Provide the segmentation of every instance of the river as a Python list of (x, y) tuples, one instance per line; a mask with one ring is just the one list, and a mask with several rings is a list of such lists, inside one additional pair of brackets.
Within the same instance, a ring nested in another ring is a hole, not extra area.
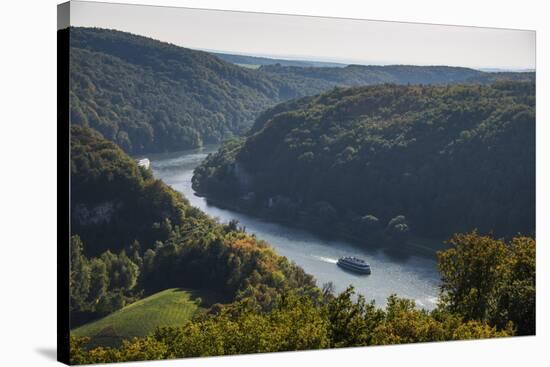
[[(368, 300), (375, 300), (377, 305), (385, 305), (387, 297), (392, 294), (416, 300), (418, 306), (431, 310), (436, 306), (438, 291), (438, 276), (435, 259), (425, 257), (413, 256), (395, 258), (378, 249), (359, 248), (345, 241), (324, 239), (309, 232), (279, 224), (267, 222), (248, 215), (220, 208), (208, 203), (205, 198), (196, 196), (191, 186), (192, 171), (209, 153), (215, 151), (216, 147), (211, 146), (200, 149), (175, 153), (158, 154), (149, 156), (154, 175), (184, 195), (192, 205), (225, 223), (235, 218), (245, 227), (248, 233), (253, 233), (260, 239), (266, 240), (280, 254), (293, 261), (315, 277), (319, 286), (330, 281), (334, 284), (336, 291), (341, 291), (351, 284)], [(337, 259), (344, 255), (356, 255), (366, 259), (371, 264), (372, 275), (357, 275), (341, 270), (336, 264)]]

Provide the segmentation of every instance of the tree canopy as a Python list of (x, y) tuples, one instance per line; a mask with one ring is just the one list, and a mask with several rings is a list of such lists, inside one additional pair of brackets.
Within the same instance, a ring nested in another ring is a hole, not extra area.
[[(231, 64), (211, 54), (113, 30), (70, 27), (70, 57), (71, 157), (71, 223), (69, 288), (72, 327), (97, 319), (151, 294), (169, 288), (207, 289), (217, 296), (218, 301), (182, 325), (160, 328), (148, 336), (125, 341), (118, 347), (90, 347), (86, 338), (71, 337), (71, 362), (77, 364), (329, 348), (528, 335), (535, 334), (535, 215), (535, 96), (534, 73), (486, 73), (466, 68), (397, 66), (300, 67), (267, 63), (256, 70)], [(413, 300), (392, 295), (383, 309), (350, 288), (336, 295), (330, 286), (318, 287), (314, 278), (233, 221), (222, 224), (190, 205), (188, 201), (127, 155), (178, 150), (224, 141), (223, 146), (194, 171), (193, 187), (201, 194), (258, 215), (356, 239), (395, 247), (406, 243), (412, 234), (449, 240), (450, 248), (437, 254), (441, 277), (439, 306), (433, 311), (419, 309)], [(227, 54), (225, 60), (243, 60)]]
[(151, 172), (140, 167), (113, 143), (106, 140), (98, 133), (86, 127), (72, 126), (71, 131), (71, 202), (73, 207), (71, 225), (72, 237), (70, 246), (71, 256), (70, 289), (72, 326), (77, 325), (112, 312), (147, 294), (173, 287), (208, 289), (218, 293), (222, 301), (249, 299), (266, 308), (271, 307), (279, 290), (290, 289), (302, 289), (304, 293), (317, 292), (313, 278), (299, 267), (280, 256), (267, 244), (248, 234), (235, 222), (223, 224), (217, 222), (189, 204), (183, 196), (152, 176)]
[(503, 328), (511, 320), (520, 335), (535, 335), (536, 270), (535, 241), (528, 237), (516, 237), (508, 243), (485, 236), (480, 236), (475, 233), (455, 234), (449, 242), (453, 245), (449, 250), (439, 253), (439, 269), (442, 279), (442, 305), (453, 313), (458, 314), (468, 320), (483, 320)]
[(518, 233), (535, 234), (535, 87), (533, 83), (515, 82), (499, 82), (488, 86), (474, 85), (440, 86), (407, 86), (387, 85), (351, 88), (337, 88), (328, 93), (283, 103), (263, 113), (257, 120), (249, 136), (244, 139), (230, 141), (195, 170), (193, 185), (198, 192), (212, 198), (232, 203), (235, 208), (333, 233), (344, 233), (352, 237), (365, 238), (371, 235), (379, 241), (383, 238), (395, 244), (409, 232), (428, 237), (444, 239), (454, 233), (478, 228), (480, 232), (510, 237)]
[(72, 27), (61, 32), (70, 32), (70, 115), (72, 124), (90, 126), (131, 154), (174, 151), (198, 147), (208, 143), (218, 143), (229, 137), (244, 134), (263, 110), (285, 100), (316, 94), (338, 85), (376, 84), (383, 82), (445, 83), (468, 82), (483, 83), (501, 78), (533, 80), (534, 73), (505, 73), (501, 75), (462, 68), (434, 67), (351, 67), (305, 68), (289, 69), (277, 66), (269, 66), (256, 70), (241, 67), (225, 61), (211, 53), (193, 50), (125, 32), (105, 29)]
[[(173, 151), (197, 147), (205, 143), (216, 143), (229, 136), (242, 133), (247, 130), (259, 112), (283, 100), (305, 95), (305, 88), (297, 89), (277, 77), (269, 77), (256, 70), (247, 69), (225, 62), (209, 53), (187, 49), (148, 38), (112, 30), (85, 28), (70, 28), (70, 102), (72, 123), (89, 126), (99, 131), (108, 139), (115, 142), (127, 152), (134, 153)], [(317, 93), (320, 89), (312, 89), (309, 93)]]
[[(327, 285), (321, 293), (308, 294), (292, 289), (281, 290), (276, 295), (272, 307), (263, 310), (255, 301), (243, 299), (189, 321), (184, 326), (159, 328), (150, 336), (125, 341), (120, 348), (86, 348), (87, 338), (71, 337), (71, 362), (77, 364), (145, 360), (154, 358), (161, 359), (331, 348), (502, 337), (514, 335), (532, 335), (535, 331), (535, 303), (534, 282), (535, 242), (531, 238), (517, 237), (508, 243), (472, 232), (455, 235), (451, 240), (451, 248), (439, 254), (439, 267), (442, 275), (441, 300), (439, 307), (430, 312), (417, 308), (414, 301), (392, 295), (384, 308), (377, 308), (373, 302), (369, 303), (351, 287), (339, 294), (334, 294)], [(501, 255), (509, 255), (508, 259)]]
[[(71, 362), (75, 364), (113, 362), (266, 352), (486, 338), (535, 334), (535, 241), (528, 237), (515, 237), (508, 242), (475, 233), (457, 234), (450, 241), (451, 248), (439, 254), (441, 285), (440, 303), (433, 312), (418, 308), (413, 300), (391, 296), (383, 309), (349, 289), (336, 295), (329, 286), (318, 288), (312, 276), (276, 253), (268, 244), (248, 234), (235, 222), (220, 224), (192, 206), (179, 194), (141, 168), (117, 146), (89, 128), (74, 125), (71, 129), (71, 192), (74, 204), (79, 207), (73, 219), (70, 253), (70, 293), (72, 327), (113, 312), (145, 296), (167, 288), (207, 289), (219, 295), (219, 301), (184, 324), (161, 328), (147, 336), (123, 341), (119, 347), (89, 347), (87, 338), (71, 337)], [(223, 163), (238, 160), (243, 148), (243, 141), (234, 141), (223, 146), (223, 154), (209, 157)], [(382, 229), (399, 240), (408, 229), (408, 219), (403, 215), (396, 215)], [(316, 212), (329, 223), (338, 217), (337, 208), (326, 201), (315, 205)], [(379, 219), (372, 215), (364, 215), (358, 220), (367, 228), (380, 228)], [(277, 198), (274, 205), (288, 203), (282, 198)], [(277, 123), (270, 121), (265, 128)]]

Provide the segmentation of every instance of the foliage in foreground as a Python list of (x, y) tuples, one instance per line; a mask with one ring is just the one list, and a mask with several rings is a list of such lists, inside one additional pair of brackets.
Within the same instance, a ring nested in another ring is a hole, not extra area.
[(100, 363), (136, 360), (178, 358), (285, 351), (422, 342), (500, 337), (512, 335), (512, 329), (498, 330), (484, 322), (474, 321), (464, 322), (455, 315), (440, 311), (430, 313), (415, 308), (414, 301), (391, 296), (385, 309), (379, 309), (359, 296), (357, 301), (353, 300), (353, 287), (339, 295), (323, 301), (323, 305), (316, 305), (308, 298), (292, 292), (282, 295), (275, 308), (268, 313), (261, 313), (253, 307), (240, 303), (223, 310), (220, 314), (201, 320), (189, 322), (181, 328), (160, 328), (152, 336), (126, 341), (121, 348), (97, 348), (86, 350), (85, 345), (86, 339), (71, 338), (72, 363)]
[(439, 253), (439, 269), (442, 279), (441, 288), (442, 292), (441, 301), (445, 308), (451, 312), (461, 316), (466, 320), (482, 320), (503, 329), (511, 321), (516, 328), (519, 335), (535, 335), (536, 285), (536, 247), (534, 239), (527, 237), (515, 237), (509, 243), (486, 236), (480, 236), (475, 233), (457, 234), (449, 241), (453, 246), (449, 250)]
[[(393, 296), (389, 297), (385, 309), (377, 308), (373, 302), (369, 303), (360, 295), (356, 297), (352, 287), (338, 295), (333, 295), (328, 286), (314, 296), (290, 289), (278, 293), (270, 310), (264, 310), (253, 300), (246, 298), (232, 304), (212, 309), (210, 314), (188, 322), (182, 327), (159, 328), (151, 336), (125, 341), (121, 348), (102, 348), (86, 349), (86, 339), (71, 337), (71, 361), (76, 364), (175, 358), (346, 347), (489, 338), (517, 335), (528, 335), (534, 333), (534, 318), (517, 318), (515, 312), (519, 309), (534, 316), (535, 294), (530, 292), (535, 283), (534, 261), (535, 257), (535, 240), (519, 236), (508, 243), (474, 233), (453, 236), (452, 248), (440, 254), (439, 263), (442, 276), (441, 291), (441, 302), (438, 308), (430, 312), (416, 308), (414, 301)], [(490, 304), (495, 306), (493, 312), (479, 312)], [(522, 299), (513, 297), (520, 294)]]

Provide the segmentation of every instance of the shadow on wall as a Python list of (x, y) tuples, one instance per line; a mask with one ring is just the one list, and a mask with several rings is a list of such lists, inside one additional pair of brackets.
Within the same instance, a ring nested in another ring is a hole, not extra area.
[(55, 348), (39, 348), (35, 351), (39, 354), (48, 359), (56, 361), (57, 359), (57, 349)]

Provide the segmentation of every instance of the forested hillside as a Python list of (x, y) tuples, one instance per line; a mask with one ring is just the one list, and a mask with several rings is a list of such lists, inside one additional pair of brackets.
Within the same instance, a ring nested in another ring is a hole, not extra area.
[(82, 28), (70, 28), (71, 54), (71, 120), (73, 124), (88, 125), (99, 131), (108, 139), (114, 141), (126, 151), (132, 153), (170, 151), (196, 147), (204, 143), (214, 143), (233, 134), (240, 134), (246, 130), (260, 111), (280, 101), (321, 91), (317, 89), (308, 90), (307, 86), (296, 86), (282, 82), (280, 77), (268, 76), (258, 71), (244, 68), (228, 63), (208, 53), (184, 48), (147, 38), (113, 30)]
[(282, 104), (260, 116), (250, 135), (244, 140), (230, 141), (195, 170), (193, 185), (198, 192), (238, 209), (329, 233), (339, 233), (366, 242), (402, 246), (410, 233), (436, 238), (446, 238), (453, 233), (475, 229), (500, 236), (510, 236), (520, 233), (532, 235), (535, 231), (535, 85), (527, 82), (498, 82), (489, 86), (474, 85), (442, 86), (406, 86), (388, 85), (353, 88), (337, 88), (327, 93)]
[(272, 65), (264, 65), (259, 70), (271, 75), (275, 75), (291, 80), (300, 80), (302, 84), (315, 85), (319, 88), (326, 89), (336, 86), (357, 86), (389, 83), (400, 84), (434, 84), (438, 85), (449, 84), (487, 84), (500, 80), (523, 81), (535, 81), (535, 72), (522, 72), (490, 73), (463, 67), (435, 66), (391, 65), (384, 66), (374, 65), (350, 65), (338, 68), (332, 67), (307, 67)]
[(218, 294), (220, 301), (239, 299), (257, 299), (258, 305), (268, 307), (279, 290), (288, 288), (301, 289), (306, 293), (315, 291), (312, 278), (301, 269), (278, 255), (266, 244), (245, 233), (236, 223), (220, 224), (189, 204), (180, 194), (152, 176), (150, 172), (141, 168), (119, 148), (89, 128), (73, 126), (71, 130), (71, 263), (70, 286), (72, 327), (112, 312), (145, 295), (169, 288), (207, 289)]
[(253, 56), (215, 52), (210, 53), (223, 60), (234, 64), (252, 67), (258, 67), (266, 65), (294, 66), (301, 67), (344, 67), (348, 65), (346, 64), (330, 62), (314, 61), (300, 60), (278, 59), (274, 58)]
[[(507, 242), (471, 233), (452, 237), (450, 249), (439, 254), (439, 268), (441, 275), (441, 296), (438, 308), (430, 312), (417, 308), (413, 300), (390, 296), (384, 309), (370, 303), (350, 289), (335, 295), (330, 284), (321, 289), (315, 286), (314, 279), (300, 268), (274, 252), (268, 244), (248, 234), (235, 222), (220, 224), (193, 207), (179, 194), (141, 168), (118, 147), (88, 127), (72, 126), (71, 131), (71, 189), (75, 205), (84, 205), (80, 215), (72, 218), (69, 277), (71, 322), (73, 328), (106, 315), (112, 315), (71, 333), (71, 362), (75, 364), (328, 348), (500, 337), (535, 334), (535, 241), (527, 237), (517, 237)], [(181, 302), (161, 291), (175, 288), (205, 292), (212, 298), (207, 309), (197, 310), (199, 300), (185, 299), (187, 309), (168, 317), (163, 313), (167, 303)], [(86, 231), (92, 228), (103, 233), (99, 238)], [(122, 335), (140, 335), (134, 339), (120, 341)], [(139, 203), (142, 207), (129, 211), (130, 203)], [(94, 341), (78, 335), (94, 335)], [(147, 323), (142, 322), (146, 313)]]
[[(70, 243), (65, 244), (70, 254), (69, 288), (70, 292), (71, 362), (76, 364), (408, 343), (535, 334), (535, 94), (534, 73), (488, 73), (466, 68), (439, 66), (346, 66), (290, 61), (278, 64), (268, 59), (197, 51), (119, 31), (93, 28), (72, 28), (60, 31), (70, 33)], [(436, 243), (448, 239), (448, 249), (436, 254), (440, 279), (438, 304), (433, 311), (424, 310), (402, 294), (389, 296), (385, 307), (368, 301), (351, 287), (337, 295), (331, 283), (323, 285), (234, 220), (222, 224), (191, 205), (187, 199), (137, 163), (128, 155), (176, 151), (224, 141), (223, 145), (194, 171), (193, 189), (216, 203), (259, 216), (366, 244), (393, 249), (403, 247), (422, 236)]]
[(337, 85), (377, 84), (386, 82), (435, 84), (464, 82), (485, 83), (501, 78), (511, 79), (534, 79), (534, 73), (485, 73), (466, 68), (401, 66), (293, 67), (271, 65), (255, 70), (234, 65), (206, 52), (198, 51), (119, 31), (93, 28), (71, 28), (60, 32), (70, 32), (70, 93), (71, 123), (90, 126), (131, 154), (174, 151), (197, 147), (207, 143), (218, 143), (229, 137), (241, 135), (248, 130), (257, 116), (265, 109), (285, 100), (321, 93)]
[(75, 125), (71, 129), (71, 226), (73, 233), (77, 233), (86, 244), (88, 254), (97, 255), (108, 249), (118, 251), (129, 245), (135, 240), (147, 247), (152, 247), (156, 240), (167, 240), (168, 232), (165, 227), (173, 225), (181, 226), (187, 203), (180, 194), (170, 189), (159, 180), (154, 179), (150, 171), (141, 168), (115, 144), (106, 140), (98, 133), (92, 129)]

